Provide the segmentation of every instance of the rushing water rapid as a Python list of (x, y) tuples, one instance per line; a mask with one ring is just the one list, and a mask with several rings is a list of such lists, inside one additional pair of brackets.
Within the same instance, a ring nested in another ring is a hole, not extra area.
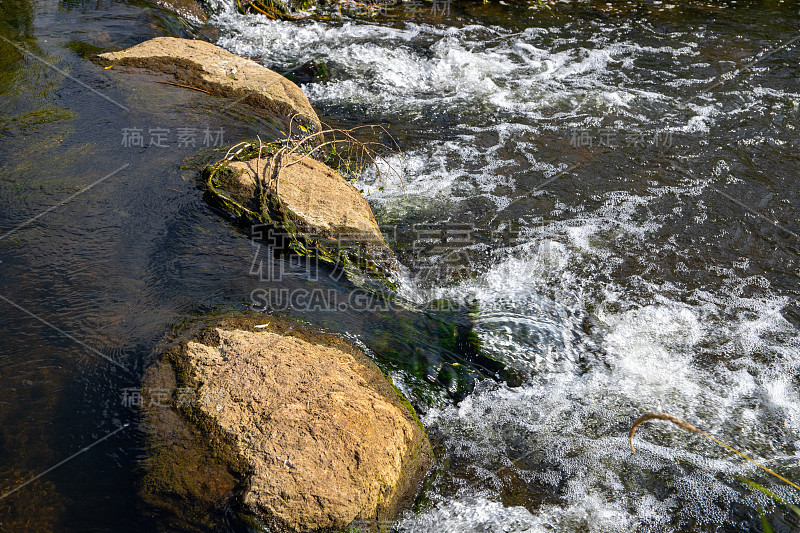
[[(519, 388), (485, 381), (461, 403), (432, 407), (423, 418), (445, 454), (420, 507), (397, 525), (401, 531), (760, 531), (755, 506), (764, 505), (777, 527), (797, 531), (766, 498), (755, 496), (736, 476), (768, 481), (756, 468), (707, 441), (653, 421), (639, 432), (635, 454), (626, 440), (633, 419), (647, 411), (664, 411), (687, 420), (793, 478), (800, 477), (797, 443), (800, 436), (800, 341), (796, 308), (798, 272), (798, 135), (800, 94), (796, 13), (784, 12), (768, 29), (754, 13), (728, 5), (654, 3), (642, 14), (589, 3), (563, 7), (560, 18), (518, 7), (480, 9), (471, 4), (447, 18), (389, 16), (382, 22), (278, 22), (223, 9), (213, 21), (221, 30), (219, 45), (285, 72), (304, 64), (325, 65), (326, 72), (302, 85), (316, 107), (351, 124), (387, 122), (403, 147), (404, 155), (388, 162), (402, 171), (402, 181), (368, 176), (362, 184), (383, 224), (467, 224), (469, 237), (436, 258), (467, 257), (469, 276), (408, 279), (405, 293), (422, 300), (441, 297), (477, 302), (476, 324), (485, 349), (526, 376)], [(791, 489), (779, 487), (780, 495), (799, 501)]]

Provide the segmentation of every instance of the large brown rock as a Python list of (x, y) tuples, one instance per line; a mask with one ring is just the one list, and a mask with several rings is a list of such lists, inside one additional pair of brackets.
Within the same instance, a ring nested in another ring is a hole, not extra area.
[(368, 202), (355, 187), (337, 172), (326, 165), (309, 157), (293, 156), (286, 164), (277, 177), (277, 181), (269, 179), (267, 175), (269, 165), (263, 159), (258, 166), (256, 160), (230, 163), (230, 168), (235, 171), (239, 181), (250, 195), (254, 194), (256, 189), (256, 180), (260, 180), (272, 189), (284, 208), (290, 212), (294, 220), (306, 233), (324, 235), (348, 235), (366, 242), (385, 244), (382, 234)]
[[(225, 163), (221, 166), (211, 166), (206, 169), (206, 185), (214, 199), (246, 218), (264, 221), (275, 220), (294, 238), (303, 239), (315, 250), (334, 262), (344, 258), (364, 269), (373, 269), (385, 274), (394, 269), (396, 259), (386, 243), (368, 202), (354, 186), (335, 170), (308, 156), (291, 155), (283, 158), (277, 170), (273, 165), (273, 157), (267, 154), (264, 158)], [(269, 201), (260, 197), (269, 196)]]
[[(175, 387), (201, 400), (180, 411), (183, 419), (204, 431), (213, 441), (223, 443), (235, 450), (231, 463), (238, 466), (231, 471), (248, 472), (239, 496), (251, 517), (278, 531), (342, 530), (355, 523), (363, 530), (375, 530), (376, 520), (393, 520), (413, 499), (432, 461), (431, 447), (413, 409), (380, 370), (359, 349), (341, 338), (265, 316), (266, 328), (251, 320), (219, 322), (169, 352), (168, 358), (149, 372), (144, 386)], [(147, 483), (158, 491), (147, 500), (158, 504), (156, 496), (169, 494), (169, 483), (179, 483), (172, 491), (208, 504), (231, 490), (229, 479), (214, 466), (191, 459), (184, 468), (184, 455), (191, 457), (180, 433), (173, 429), (172, 416), (150, 411), (146, 419), (150, 421), (151, 447), (155, 452)], [(198, 497), (211, 489), (198, 488), (213, 473), (220, 478), (212, 484), (216, 494)], [(167, 372), (178, 376), (171, 384), (162, 376)], [(192, 517), (191, 523), (197, 528), (207, 523)]]
[(158, 37), (121, 51), (99, 54), (100, 60), (108, 64), (143, 68), (172, 74), (179, 82), (223, 97), (238, 98), (251, 106), (268, 110), (288, 128), (291, 117), (295, 117), (294, 124), (300, 123), (314, 131), (321, 131), (320, 121), (307, 98), (298, 86), (279, 74), (249, 59), (243, 58), (207, 42), (169, 37)]

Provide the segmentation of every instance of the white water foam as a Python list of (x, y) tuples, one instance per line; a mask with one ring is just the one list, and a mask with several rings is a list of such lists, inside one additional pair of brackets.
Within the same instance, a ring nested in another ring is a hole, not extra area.
[[(502, 524), (510, 524), (510, 531), (670, 531), (675, 522), (737, 526), (730, 508), (743, 497), (734, 475), (761, 479), (759, 470), (711, 444), (660, 422), (651, 422), (637, 433), (637, 453), (631, 453), (626, 436), (634, 418), (645, 412), (667, 412), (697, 424), (718, 437), (749, 451), (755, 458), (773, 465), (793, 465), (796, 474), (800, 433), (800, 397), (797, 392), (799, 334), (780, 314), (785, 299), (723, 297), (697, 292), (695, 305), (679, 302), (662, 294), (648, 305), (631, 305), (621, 291), (608, 290), (608, 298), (592, 314), (599, 331), (590, 335), (584, 332), (586, 284), (569, 271), (584, 260), (562, 244), (544, 243), (504, 260), (484, 276), (441, 291), (478, 300), (478, 331), (488, 351), (529, 372), (527, 384), (516, 388), (486, 386), (456, 406), (432, 409), (423, 421), (443, 438), (451, 455), (470, 465), (469, 474), (429, 510), (402, 523), (410, 531), (429, 531), (458, 526), (463, 531), (504, 531)], [(528, 490), (550, 490), (563, 500), (558, 505), (543, 503), (529, 515), (524, 509), (499, 507), (497, 487), (503, 486), (501, 464), (525, 481)], [(753, 353), (769, 358), (768, 364), (755, 362)], [(712, 355), (704, 348), (711, 343), (717, 347)]]
[[(525, 229), (522, 245), (488, 252), (489, 265), (481, 276), (431, 291), (410, 285), (401, 291), (416, 300), (445, 297), (478, 302), (476, 329), (488, 352), (525, 375), (525, 384), (518, 388), (483, 383), (460, 404), (431, 408), (423, 421), (441, 437), (449, 459), (462, 468), (436, 474), (427, 496), (431, 504), (397, 524), (399, 531), (670, 531), (693, 524), (741, 528), (733, 505), (745, 501), (735, 473), (765, 482), (758, 471), (698, 437), (661, 422), (648, 422), (636, 435), (638, 453), (631, 453), (626, 435), (634, 418), (647, 411), (666, 411), (752, 453), (758, 459), (797, 474), (800, 421), (798, 330), (780, 314), (788, 300), (771, 294), (768, 283), (757, 277), (738, 277), (732, 269), (724, 286), (690, 292), (640, 279), (637, 287), (614, 285), (613, 279), (622, 259), (614, 247), (617, 241), (652, 250), (674, 249), (674, 242), (650, 242), (650, 236), (681, 214), (654, 214), (644, 220), (636, 214), (661, 198), (696, 198), (706, 185), (686, 184), (638, 191), (598, 190), (592, 207), (555, 204), (559, 221)], [(275, 67), (290, 68), (311, 60), (327, 62), (334, 78), (303, 87), (315, 105), (345, 107), (365, 114), (415, 124), (446, 114), (456, 134), (413, 145), (401, 159), (388, 161), (403, 172), (403, 182), (368, 174), (360, 185), (390, 221), (480, 198), (502, 211), (512, 200), (509, 194), (530, 171), (550, 178), (566, 166), (541, 155), (532, 139), (572, 128), (600, 128), (610, 114), (625, 131), (649, 131), (655, 122), (661, 130), (705, 135), (724, 113), (715, 101), (691, 102), (668, 90), (707, 87), (709, 79), (674, 75), (709, 66), (692, 60), (698, 54), (696, 45), (644, 46), (627, 40), (624, 26), (616, 35), (599, 29), (585, 46), (568, 37), (571, 29), (530, 28), (516, 35), (495, 27), (472, 26), (449, 28), (410, 23), (397, 27), (350, 23), (283, 23), (223, 10), (214, 20), (222, 31), (220, 45)], [(641, 82), (636, 60), (653, 63), (656, 57), (674, 61), (662, 84)], [(504, 505), (510, 471), (530, 495), (523, 507), (514, 502)], [(797, 96), (764, 91), (754, 96), (797, 101)], [(719, 161), (711, 174), (717, 178), (727, 173), (727, 162)], [(707, 206), (697, 201), (696, 222), (705, 221)], [(746, 100), (734, 113), (747, 113), (757, 104)]]
[[(314, 60), (323, 60), (338, 72), (337, 79), (302, 87), (314, 104), (360, 106), (371, 114), (381, 113), (407, 120), (429, 118), (431, 112), (463, 114), (502, 112), (526, 117), (528, 124), (538, 119), (557, 119), (563, 128), (563, 118), (570, 118), (576, 127), (600, 121), (610, 112), (626, 117), (635, 124), (652, 122), (652, 118), (629, 110), (634, 103), (663, 102), (670, 99), (654, 90), (626, 89), (637, 56), (660, 55), (672, 57), (691, 56), (697, 53), (691, 46), (653, 48), (622, 40), (606, 39), (593, 48), (557, 45), (561, 50), (550, 50), (548, 31), (532, 28), (513, 35), (501, 28), (471, 25), (459, 28), (407, 23), (400, 29), (373, 24), (308, 22), (293, 24), (269, 20), (260, 16), (242, 16), (230, 8), (220, 12), (212, 21), (223, 30), (218, 44), (239, 54), (261, 59), (269, 67), (286, 68)], [(685, 127), (688, 119), (679, 113), (675, 127)]]

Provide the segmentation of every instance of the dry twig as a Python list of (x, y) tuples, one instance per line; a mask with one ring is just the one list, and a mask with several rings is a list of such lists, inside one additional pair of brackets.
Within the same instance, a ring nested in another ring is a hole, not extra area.
[[(337, 158), (338, 164), (337, 171), (357, 176), (369, 167), (374, 166), (379, 184), (385, 184), (391, 176), (397, 178), (405, 192), (405, 187), (401, 172), (390, 163), (388, 158), (392, 156), (402, 157), (398, 143), (383, 125), (364, 125), (347, 129), (333, 128), (326, 124), (325, 129), (297, 137), (293, 136), (297, 114), (290, 118), (288, 130), (289, 134), (285, 139), (270, 143), (272, 156), (263, 176), (276, 192), (280, 174), (284, 169), (310, 158), (327, 153), (328, 159)], [(375, 141), (361, 141), (356, 136), (358, 132), (367, 129), (374, 133), (376, 128), (390, 138), (394, 146)], [(253, 145), (249, 142), (241, 142), (231, 147), (220, 162), (233, 159)], [(262, 154), (265, 147), (258, 136), (258, 144), (256, 176), (260, 176), (260, 166)]]
[(629, 442), (634, 453), (636, 450), (633, 444), (633, 438), (639, 426), (645, 422), (653, 419), (668, 421), (689, 432), (697, 432), (738, 455), (800, 491), (800, 487), (796, 484), (777, 473), (767, 467), (762, 465), (748, 456), (716, 438), (677, 417), (664, 413), (647, 413), (635, 420), (629, 434)]

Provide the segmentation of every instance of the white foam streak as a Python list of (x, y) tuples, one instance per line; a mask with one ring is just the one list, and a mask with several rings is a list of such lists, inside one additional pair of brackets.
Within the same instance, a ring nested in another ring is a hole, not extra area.
[[(573, 47), (566, 50), (553, 51), (542, 45), (547, 35), (532, 29), (509, 37), (502, 29), (475, 26), (443, 28), (409, 23), (401, 28), (356, 23), (328, 24), (313, 22), (289, 24), (256, 16), (244, 16), (226, 9), (215, 17), (213, 22), (224, 30), (218, 44), (237, 53), (261, 59), (270, 67), (289, 67), (316, 59), (327, 61), (343, 75), (333, 80), (304, 87), (313, 103), (325, 105), (346, 102), (368, 106), (371, 111), (414, 118), (418, 113), (453, 111), (459, 104), (467, 106), (462, 112), (492, 110), (521, 114), (533, 119), (550, 116), (567, 102), (578, 110), (590, 110), (597, 118), (609, 111), (623, 112), (636, 100), (664, 99), (659, 93), (619, 88), (635, 57), (644, 54), (671, 54), (676, 57), (692, 52), (688, 49), (648, 48), (628, 42), (605, 42), (594, 48)], [(420, 45), (429, 51), (423, 54)]]
[[(493, 465), (498, 454), (509, 458), (521, 477), (531, 478), (530, 486), (551, 487), (565, 499), (562, 505), (540, 505), (531, 516), (520, 508), (502, 508), (480, 482), (482, 499), (470, 499), (475, 490), (466, 488), (458, 493), (462, 499), (444, 501), (431, 510), (402, 523), (409, 532), (457, 525), (467, 531), (504, 531), (480, 516), (491, 511), (499, 523), (520, 524), (532, 531), (662, 531), (675, 514), (705, 524), (731, 524), (724, 508), (742, 497), (716, 473), (755, 475), (754, 469), (707, 442), (701, 442), (678, 429), (654, 423), (641, 429), (637, 438), (639, 453), (631, 454), (625, 437), (633, 419), (646, 411), (666, 411), (698, 425), (726, 441), (781, 464), (796, 458), (794, 444), (800, 436), (800, 398), (796, 389), (798, 333), (780, 314), (784, 301), (776, 299), (704, 296), (693, 305), (660, 296), (657, 301), (645, 306), (624, 303), (624, 292), (611, 291), (593, 314), (602, 334), (589, 336), (580, 328), (586, 315), (581, 281), (570, 270), (583, 261), (580, 252), (553, 241), (517, 249), (483, 276), (440, 291), (437, 296), (467, 294), (478, 301), (477, 327), (488, 351), (516, 367), (529, 370), (528, 383), (521, 388), (491, 387), (476, 392), (457, 406), (434, 409), (427, 414), (425, 424), (435, 427), (446, 443), (475, 465)], [(709, 360), (704, 347), (711, 343), (732, 348), (734, 357), (716, 362)], [(632, 480), (640, 475), (662, 488), (660, 497)], [(771, 365), (753, 364), (752, 353), (770, 354)], [(495, 479), (495, 470), (475, 467), (481, 478)], [(452, 518), (454, 510), (476, 520)]]
[[(620, 242), (666, 250), (672, 243), (652, 242), (651, 236), (672, 218), (669, 212), (644, 217), (654, 202), (669, 197), (696, 199), (707, 184), (648, 187), (646, 192), (607, 188), (579, 207), (553, 201), (554, 222), (523, 227), (521, 243), (508, 249), (483, 250), (482, 274), (448, 286), (425, 289), (401, 278), (401, 295), (417, 302), (438, 298), (477, 302), (476, 329), (487, 352), (523, 374), (526, 383), (517, 389), (485, 382), (459, 404), (432, 408), (425, 417), (426, 426), (435, 428), (452, 460), (466, 465), (463, 472), (439, 474), (427, 495), (433, 503), (418, 514), (410, 514), (396, 526), (401, 531), (589, 531), (669, 531), (676, 522), (733, 527), (730, 503), (743, 499), (732, 487), (732, 474), (755, 472), (713, 445), (668, 424), (649, 422), (637, 434), (639, 453), (631, 454), (626, 437), (631, 421), (646, 411), (668, 411), (752, 453), (782, 465), (797, 464), (797, 443), (800, 439), (800, 334), (781, 314), (789, 299), (772, 296), (765, 278), (737, 278), (732, 268), (726, 286), (684, 294), (671, 285), (633, 278), (624, 287), (615, 285), (622, 257), (616, 250)], [(397, 28), (372, 24), (271, 21), (223, 9), (213, 20), (223, 30), (219, 45), (277, 68), (294, 68), (310, 60), (324, 62), (335, 77), (303, 87), (316, 107), (341, 106), (357, 113), (426, 126), (445, 115), (451, 136), (419, 143), (358, 182), (384, 221), (438, 220), (461, 204), (487, 199), (499, 213), (519, 195), (531, 194), (531, 175), (552, 177), (568, 165), (540, 153), (537, 138), (570, 129), (600, 128), (610, 115), (628, 131), (684, 132), (705, 135), (724, 112), (718, 102), (672, 96), (675, 87), (706, 87), (711, 80), (682, 78), (659, 85), (639, 83), (637, 61), (667, 60), (690, 72), (704, 64), (678, 65), (698, 54), (696, 45), (644, 46), (627, 40), (625, 33), (605, 35), (601, 29), (587, 41), (553, 38), (570, 28), (530, 28), (518, 34), (485, 26), (443, 27), (409, 23)], [(507, 465), (528, 489), (552, 496), (523, 506), (503, 505), (498, 463)], [(799, 96), (763, 89), (734, 113), (745, 113), (765, 99), (797, 100)], [(710, 174), (719, 180), (730, 173), (730, 164), (720, 159)], [(696, 200), (698, 223), (706, 219), (706, 205)]]

